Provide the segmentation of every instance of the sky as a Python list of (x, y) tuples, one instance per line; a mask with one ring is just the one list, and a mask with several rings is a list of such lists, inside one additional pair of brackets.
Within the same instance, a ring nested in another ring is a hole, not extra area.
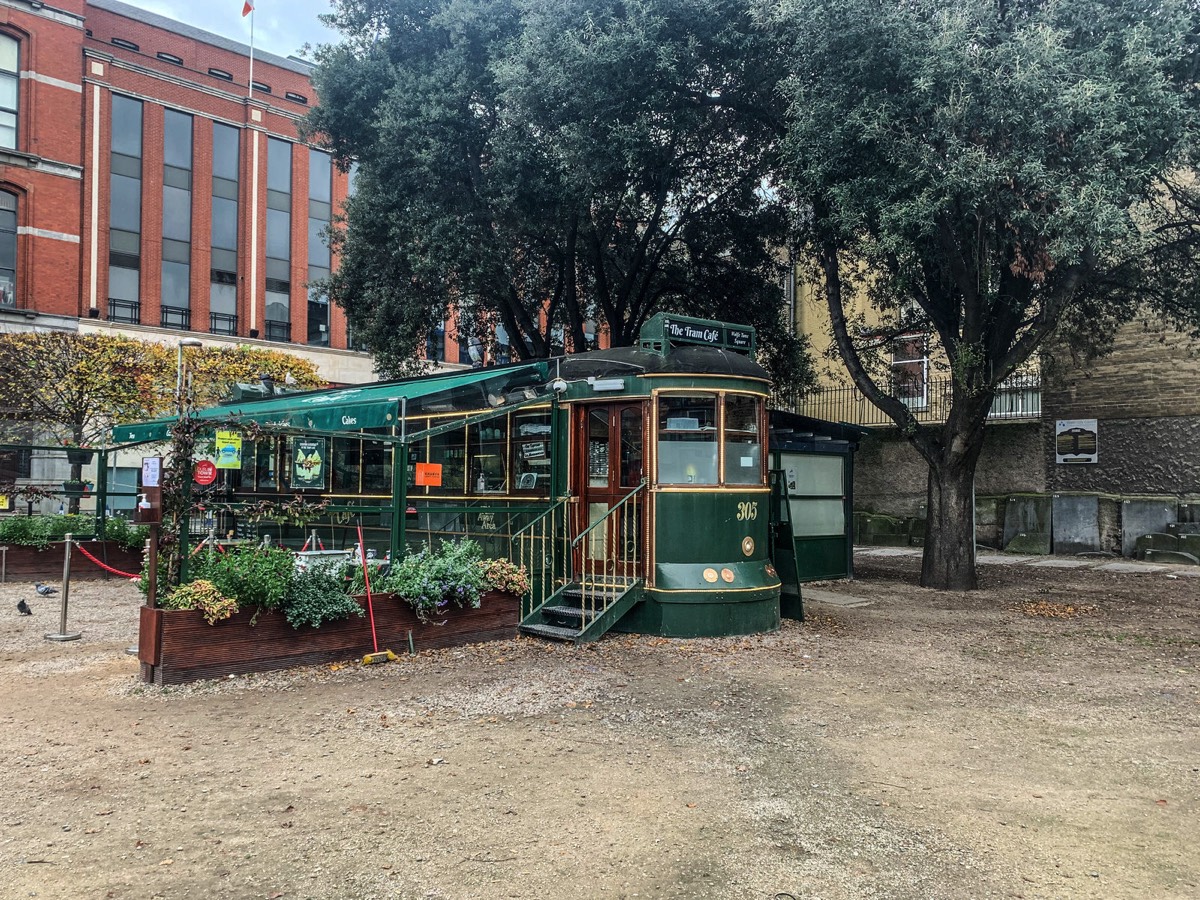
[[(326, 29), (317, 19), (318, 14), (330, 11), (328, 0), (254, 0), (254, 47), (282, 56), (301, 55), (298, 51), (306, 43), (317, 44), (337, 41), (337, 33)], [(250, 44), (250, 17), (242, 17), (243, 0), (207, 0), (201, 3), (194, 0), (123, 0), (131, 5), (246, 44)]]

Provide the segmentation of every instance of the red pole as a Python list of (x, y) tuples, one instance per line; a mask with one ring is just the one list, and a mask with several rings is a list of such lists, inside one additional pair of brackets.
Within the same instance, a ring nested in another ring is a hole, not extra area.
[(368, 605), (368, 611), (372, 634), (374, 652), (379, 653), (373, 609), (373, 605), (368, 568), (361, 524), (361, 519), (357, 525), (358, 544), (363, 571)]

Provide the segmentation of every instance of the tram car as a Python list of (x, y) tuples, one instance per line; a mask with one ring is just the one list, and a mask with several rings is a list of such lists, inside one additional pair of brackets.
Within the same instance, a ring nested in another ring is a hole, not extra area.
[[(752, 357), (757, 336), (751, 327), (660, 313), (644, 325), (637, 345), (568, 355), (562, 358), (286, 395), (243, 396), (228, 405), (188, 413), (215, 436), (210, 445), (218, 481), (202, 490), (220, 492), (232, 521), (200, 523), (199, 534), (346, 549), (362, 526), (368, 549), (381, 560), (442, 542), (471, 538), (491, 557), (504, 556), (526, 567), (533, 586), (522, 605), (520, 627), (527, 634), (574, 641), (593, 640), (611, 630), (679, 637), (734, 635), (777, 630), (781, 617), (781, 569), (787, 582), (799, 582), (791, 540), (779, 540), (788, 507), (769, 463), (769, 375)], [(252, 514), (300, 496), (323, 504), (321, 517), (292, 528)], [(175, 419), (114, 428), (114, 439), (129, 446), (166, 440)], [(800, 616), (798, 583), (784, 593), (782, 615)]]

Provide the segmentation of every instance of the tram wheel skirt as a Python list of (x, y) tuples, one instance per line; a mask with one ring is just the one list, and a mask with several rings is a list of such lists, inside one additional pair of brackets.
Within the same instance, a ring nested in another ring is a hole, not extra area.
[(640, 602), (614, 627), (614, 631), (682, 638), (734, 636), (776, 631), (780, 626), (780, 590), (776, 587), (761, 590), (724, 593), (679, 591), (665, 592), (646, 589)]

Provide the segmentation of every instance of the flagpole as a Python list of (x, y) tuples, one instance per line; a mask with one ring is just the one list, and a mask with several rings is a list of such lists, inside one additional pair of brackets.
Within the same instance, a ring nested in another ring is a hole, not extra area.
[(254, 58), (254, 26), (255, 12), (252, 6), (250, 11), (251, 25), (249, 67), (248, 99), (253, 99), (253, 80)]

